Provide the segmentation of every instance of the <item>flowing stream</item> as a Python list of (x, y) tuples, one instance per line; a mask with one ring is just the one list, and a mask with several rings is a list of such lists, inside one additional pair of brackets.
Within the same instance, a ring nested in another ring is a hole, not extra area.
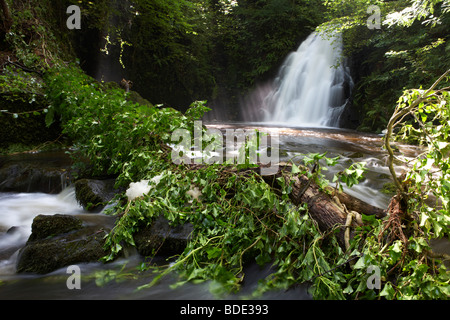
[[(82, 290), (69, 290), (66, 285), (66, 281), (69, 276), (64, 268), (46, 275), (22, 274), (15, 274), (15, 265), (18, 251), (25, 243), (31, 232), (31, 224), (34, 217), (39, 214), (54, 214), (59, 213), (88, 216), (92, 219), (102, 219), (103, 213), (86, 213), (76, 202), (73, 187), (68, 187), (62, 193), (55, 195), (40, 193), (0, 193), (0, 299), (215, 299), (209, 288), (209, 284), (192, 285), (188, 284), (175, 289), (169, 288), (175, 279), (170, 275), (151, 289), (136, 291), (137, 287), (150, 281), (154, 275), (147, 273), (134, 278), (130, 275), (138, 275), (136, 268), (142, 261), (142, 257), (132, 253), (127, 257), (110, 264), (92, 263), (81, 265), (82, 279)], [(313, 152), (327, 153), (327, 157), (341, 156), (338, 165), (325, 172), (328, 177), (355, 162), (366, 161), (368, 170), (365, 181), (346, 191), (374, 205), (385, 209), (391, 196), (379, 192), (383, 185), (390, 181), (389, 172), (385, 165), (385, 154), (381, 149), (381, 137), (377, 135), (362, 134), (352, 131), (337, 129), (328, 129), (288, 128), (269, 126), (254, 126), (243, 123), (224, 123), (207, 126), (224, 131), (231, 128), (257, 129), (269, 133), (278, 132), (280, 139), (280, 162), (291, 160), (299, 163), (303, 154)], [(253, 265), (246, 270), (247, 281), (238, 297), (243, 297), (255, 288), (258, 280), (269, 274), (270, 266), (263, 268)], [(270, 293), (262, 298), (269, 299), (310, 299), (305, 287), (300, 286), (294, 290)], [(404, 146), (401, 150), (408, 156), (416, 153), (413, 147)]]

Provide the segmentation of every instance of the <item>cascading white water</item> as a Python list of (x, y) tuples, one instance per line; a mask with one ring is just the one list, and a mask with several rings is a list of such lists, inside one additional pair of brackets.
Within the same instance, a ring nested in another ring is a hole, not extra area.
[[(16, 254), (9, 258), (4, 254), (12, 248), (16, 251), (25, 244), (31, 233), (31, 227), (33, 220), (37, 215), (42, 214), (50, 215), (55, 214), (80, 214), (85, 212), (82, 207), (78, 204), (75, 195), (75, 187), (68, 187), (58, 195), (39, 193), (0, 193), (0, 276), (7, 274), (13, 274), (15, 271), (15, 264)], [(11, 228), (15, 228), (14, 232), (7, 232)]]
[[(262, 101), (257, 101), (259, 112), (253, 112), (251, 121), (258, 121), (295, 126), (310, 126), (315, 127), (320, 126), (339, 127), (339, 119), (349, 97), (352, 84), (348, 69), (342, 58), (342, 40), (340, 34), (329, 37), (314, 32), (300, 45), (297, 51), (290, 54), (284, 63), (270, 91), (264, 91)], [(259, 91), (254, 97), (261, 96)], [(253, 109), (255, 109), (255, 100), (253, 102)]]

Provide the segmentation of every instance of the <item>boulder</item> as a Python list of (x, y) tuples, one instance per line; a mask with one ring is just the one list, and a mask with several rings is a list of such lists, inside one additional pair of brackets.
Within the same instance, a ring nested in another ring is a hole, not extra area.
[[(28, 85), (20, 92), (8, 92), (8, 86), (2, 88), (0, 95), (0, 110), (8, 110), (9, 114), (5, 114), (1, 113), (0, 118), (0, 148), (8, 148), (17, 145), (29, 146), (36, 145), (41, 145), (49, 141), (55, 141), (61, 134), (62, 130), (59, 121), (55, 121), (50, 126), (46, 126), (45, 120), (46, 114), (42, 112), (38, 115), (28, 116), (28, 113), (48, 107), (49, 103), (43, 94), (36, 93), (32, 93), (33, 90)], [(43, 80), (40, 78), (35, 78), (35, 84)], [(25, 114), (14, 117), (12, 113)], [(20, 90), (18, 86), (14, 85), (15, 90)]]
[(69, 215), (57, 214), (52, 216), (40, 215), (36, 216), (33, 221), (32, 226), (32, 232), (27, 242), (32, 242), (38, 240), (42, 240), (53, 237), (53, 236), (62, 234), (67, 233), (71, 231), (81, 229), (83, 223), (81, 219), (75, 216)]
[(164, 216), (160, 216), (153, 221), (153, 223), (148, 226), (142, 228), (134, 234), (134, 240), (138, 253), (144, 256), (152, 256), (156, 254), (166, 256), (168, 256), (182, 253), (185, 248), (193, 230), (193, 225), (189, 223), (180, 225), (173, 226)]
[(17, 273), (32, 273), (45, 274), (64, 267), (75, 264), (94, 262), (109, 254), (104, 248), (105, 236), (110, 230), (104, 227), (104, 223), (98, 224), (86, 223), (80, 218), (76, 216), (64, 215), (57, 214), (52, 216), (39, 215), (33, 220), (32, 229), (32, 233), (26, 244), (19, 252), (17, 263)]
[(115, 179), (100, 180), (88, 179), (82, 179), (75, 182), (75, 190), (77, 201), (82, 205), (85, 210), (92, 211), (99, 211), (114, 197), (116, 193), (120, 192), (121, 190), (114, 188), (115, 183)]

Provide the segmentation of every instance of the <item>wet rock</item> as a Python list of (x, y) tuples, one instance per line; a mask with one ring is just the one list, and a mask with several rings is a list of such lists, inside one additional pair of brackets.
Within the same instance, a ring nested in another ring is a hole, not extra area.
[(101, 225), (93, 224), (86, 224), (81, 218), (74, 216), (62, 215), (46, 216), (40, 215), (34, 219), (32, 227), (32, 233), (27, 243), (19, 252), (17, 267), (17, 273), (34, 273), (43, 274), (51, 272), (60, 268), (75, 264), (95, 262), (109, 253), (104, 250), (104, 237), (110, 230)]
[(71, 159), (62, 151), (56, 152), (47, 152), (32, 154), (20, 154), (12, 156), (0, 156), (0, 192), (38, 192), (54, 194), (60, 193), (63, 189), (69, 185), (71, 181), (70, 173)]
[(52, 216), (43, 215), (39, 215), (34, 218), (32, 225), (32, 233), (29, 238), (27, 242), (31, 242), (48, 238), (75, 230), (81, 229), (83, 224), (82, 220), (74, 216), (68, 215), (57, 214)]
[(102, 180), (82, 179), (75, 182), (75, 191), (77, 200), (83, 207), (85, 209), (89, 211), (99, 211), (114, 197), (116, 193), (121, 192), (122, 190), (114, 188), (115, 181), (114, 179)]
[(154, 254), (163, 255), (173, 255), (182, 253), (185, 248), (193, 230), (192, 224), (186, 224), (174, 226), (170, 225), (169, 221), (165, 217), (161, 216), (156, 218), (152, 224), (146, 227), (142, 228), (134, 234), (134, 240), (138, 253), (144, 256), (153, 256)]
[(365, 155), (361, 152), (355, 152), (353, 153), (349, 155), (348, 154), (348, 158), (354, 159), (359, 158), (363, 158), (364, 156)]
[(142, 106), (147, 106), (152, 107), (152, 104), (146, 99), (141, 96), (138, 92), (130, 90), (127, 96), (127, 101), (130, 101), (134, 103), (137, 103)]
[(9, 228), (6, 232), (6, 234), (9, 234), (10, 235), (18, 233), (20, 231), (21, 227), (15, 226), (13, 226)]

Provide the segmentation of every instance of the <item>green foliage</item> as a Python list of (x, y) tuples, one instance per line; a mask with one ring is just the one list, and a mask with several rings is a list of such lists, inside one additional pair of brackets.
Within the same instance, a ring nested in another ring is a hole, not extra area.
[[(230, 171), (229, 167), (214, 165), (203, 169), (179, 172), (170, 170), (161, 171), (162, 177), (157, 187), (152, 189), (144, 197), (112, 209), (118, 214), (124, 212), (114, 230), (107, 240), (109, 246), (113, 248), (113, 255), (106, 258), (110, 259), (121, 250), (124, 244), (133, 244), (133, 232), (139, 228), (139, 223), (150, 223), (151, 218), (163, 215), (175, 224), (189, 222), (194, 225), (192, 239), (185, 250), (170, 267), (164, 270), (150, 283), (139, 288), (143, 289), (153, 286), (164, 274), (177, 271), (181, 279), (177, 286), (191, 280), (196, 283), (211, 280), (211, 290), (219, 295), (237, 291), (245, 277), (245, 265), (253, 261), (263, 266), (271, 262), (278, 270), (263, 282), (254, 295), (259, 295), (270, 289), (288, 288), (296, 283), (310, 280), (318, 274), (328, 272), (333, 264), (342, 259), (343, 253), (338, 244), (319, 232), (314, 222), (309, 216), (305, 206), (295, 207), (290, 202), (288, 196), (291, 189), (291, 185), (283, 185), (282, 196), (278, 197), (255, 171)], [(339, 284), (334, 284), (335, 274), (331, 279), (325, 276), (317, 277), (313, 292), (316, 297), (343, 298)], [(186, 193), (193, 185), (198, 186), (202, 193), (201, 198), (189, 205), (190, 198)], [(321, 285), (333, 281), (334, 289)], [(339, 280), (344, 281), (343, 275)]]
[[(449, 274), (437, 259), (429, 256), (429, 239), (448, 235), (449, 168), (448, 157), (448, 95), (446, 91), (434, 92), (429, 103), (424, 102), (412, 115), (419, 125), (406, 124), (401, 134), (415, 135), (417, 141), (428, 146), (428, 153), (417, 159), (407, 177), (411, 180), (408, 217), (412, 217), (405, 226), (406, 239), (392, 237), (392, 219), (378, 220), (370, 216), (363, 216), (363, 225), (354, 230), (355, 235), (348, 250), (343, 250), (336, 240), (337, 229), (325, 234), (320, 231), (305, 205), (294, 206), (288, 198), (293, 186), (278, 178), (281, 188), (276, 190), (270, 186), (253, 170), (250, 164), (235, 166), (212, 165), (190, 169), (172, 164), (168, 146), (172, 131), (182, 128), (192, 131), (196, 121), (208, 110), (205, 101), (194, 102), (184, 114), (174, 109), (140, 105), (129, 101), (127, 93), (120, 89), (111, 88), (88, 77), (76, 66), (58, 66), (45, 71), (44, 82), (30, 88), (23, 86), (32, 79), (22, 73), (10, 84), (2, 84), (2, 88), (13, 92), (17, 88), (44, 93), (49, 104), (46, 115), (47, 126), (56, 120), (61, 122), (65, 134), (74, 141), (72, 154), (77, 165), (90, 175), (113, 175), (117, 177), (117, 185), (126, 187), (132, 182), (150, 180), (149, 193), (131, 201), (122, 193), (113, 200), (118, 203), (108, 212), (117, 216), (117, 223), (106, 239), (106, 246), (112, 253), (103, 259), (111, 261), (128, 245), (134, 245), (134, 233), (163, 214), (172, 224), (192, 223), (194, 227), (192, 237), (183, 253), (175, 258), (170, 266), (160, 269), (157, 278), (140, 289), (149, 288), (168, 272), (176, 272), (180, 278), (176, 286), (189, 281), (194, 283), (210, 281), (212, 291), (219, 295), (237, 291), (245, 278), (245, 265), (255, 262), (261, 266), (272, 264), (275, 271), (260, 282), (251, 297), (258, 297), (269, 290), (291, 288), (300, 283), (310, 283), (310, 291), (315, 299), (435, 299), (449, 297)], [(244, 87), (269, 70), (281, 54), (292, 49), (295, 31), (299, 25), (311, 26), (322, 18), (314, 15), (310, 9), (291, 1), (241, 1), (237, 7), (220, 6), (210, 15), (205, 1), (157, 1), (141, 0), (130, 13), (137, 15), (130, 30), (120, 29), (110, 31), (120, 43), (129, 39), (138, 62), (128, 68), (143, 69), (142, 79), (151, 79), (155, 84), (164, 72), (174, 71), (167, 92), (173, 92), (187, 75), (207, 84), (214, 83), (207, 65), (212, 36), (216, 31), (224, 50), (225, 61), (229, 59), (230, 73), (239, 73), (237, 86)], [(390, 33), (365, 41), (384, 53), (391, 49), (387, 65), (398, 67), (388, 74), (385, 69), (365, 79), (366, 96), (375, 96), (374, 84), (380, 84), (378, 91), (389, 87), (391, 74), (403, 80), (405, 65), (417, 68), (410, 76), (411, 81), (433, 75), (419, 76), (430, 67), (444, 48), (446, 39), (439, 32), (431, 39), (417, 26), (418, 32), (413, 39), (417, 48), (392, 47), (392, 42), (405, 34)], [(302, 161), (312, 171), (293, 164), (291, 175), (305, 174), (324, 188), (327, 183), (320, 172), (335, 163), (337, 159), (327, 159), (324, 154), (309, 154)], [(356, 164), (336, 176), (335, 181), (351, 186), (360, 181), (364, 172), (364, 164)], [(23, 63), (31, 66), (41, 62), (29, 55), (21, 34), (16, 31), (9, 40), (17, 49)], [(382, 288), (378, 291), (367, 288), (368, 270), (373, 265), (380, 269)], [(114, 272), (97, 274), (99, 286), (114, 278), (134, 276)], [(97, 7), (91, 2), (81, 1), (92, 17), (106, 9), (103, 1)], [(438, 209), (425, 206), (423, 200), (431, 192), (440, 200)], [(417, 97), (420, 91), (408, 91), (400, 100), (401, 107)], [(388, 117), (379, 99), (377, 107), (380, 119)], [(195, 199), (188, 192), (194, 188), (200, 189), (201, 196)], [(252, 141), (242, 149), (251, 152), (258, 142)], [(361, 22), (366, 1), (358, 1)], [(125, 50), (123, 54), (125, 67), (129, 53)], [(341, 1), (327, 1), (336, 8)], [(356, 39), (356, 25), (349, 34)], [(245, 59), (256, 52), (254, 59)], [(214, 27), (204, 22), (216, 22)], [(441, 15), (444, 26), (446, 16)]]
[(174, 1), (136, 0), (132, 6), (118, 2), (114, 5), (122, 8), (115, 10), (109, 10), (109, 17), (104, 25), (109, 31), (105, 39), (104, 53), (117, 57), (125, 72), (133, 80), (133, 89), (155, 101), (162, 102), (169, 106), (176, 106), (186, 110), (191, 101), (203, 99), (211, 95), (211, 90), (215, 84), (211, 67), (213, 63), (211, 49), (213, 44), (210, 39), (211, 35), (208, 18), (206, 16), (207, 12), (203, 7), (201, 1)]
[[(429, 237), (438, 238), (448, 235), (448, 226), (450, 222), (449, 208), (450, 194), (450, 163), (449, 156), (450, 146), (449, 142), (450, 126), (450, 93), (444, 89), (432, 91), (413, 109), (408, 113), (412, 116), (412, 120), (404, 121), (402, 128), (397, 135), (398, 139), (407, 136), (409, 141), (414, 140), (419, 144), (425, 146), (425, 152), (409, 162), (410, 169), (407, 173), (405, 178), (408, 182), (409, 210), (415, 217), (420, 226)], [(418, 99), (422, 99), (425, 94), (425, 90), (406, 90), (398, 102), (398, 111), (402, 111)], [(436, 197), (435, 206), (431, 206), (425, 201), (431, 196)]]
[[(188, 170), (186, 166), (172, 164), (166, 143), (170, 143), (170, 133), (179, 128), (193, 130), (195, 120), (199, 119), (207, 109), (204, 102), (195, 102), (184, 115), (172, 109), (134, 104), (126, 100), (127, 94), (121, 89), (107, 89), (74, 67), (51, 70), (46, 74), (47, 98), (51, 103), (52, 116), (61, 118), (65, 133), (76, 142), (73, 152), (77, 159), (88, 163), (91, 174), (116, 174), (118, 185), (127, 186), (132, 182), (148, 180), (150, 184), (149, 193), (130, 201), (124, 193), (115, 197), (116, 205), (108, 211), (118, 217), (115, 227), (106, 238), (106, 246), (111, 252), (104, 260), (112, 260), (127, 246), (134, 245), (134, 233), (163, 214), (173, 225), (190, 223), (195, 227), (186, 248), (169, 266), (156, 268), (157, 276), (148, 284), (139, 288), (143, 290), (152, 286), (168, 273), (175, 272), (180, 278), (174, 287), (189, 281), (195, 283), (210, 281), (211, 291), (220, 296), (238, 290), (245, 279), (245, 266), (249, 263), (272, 264), (275, 271), (259, 283), (252, 296), (256, 298), (269, 290), (290, 288), (299, 283), (310, 283), (310, 293), (317, 299), (402, 299), (406, 298), (423, 299), (442, 297), (447, 294), (448, 274), (425, 256), (428, 248), (426, 236), (444, 234), (443, 227), (449, 221), (439, 213), (423, 215), (420, 225), (425, 234), (418, 236), (411, 236), (407, 244), (379, 237), (385, 229), (385, 222), (363, 215), (364, 224), (356, 230), (349, 250), (345, 251), (337, 243), (334, 230), (323, 235), (309, 215), (306, 205), (294, 206), (288, 198), (293, 186), (278, 178), (280, 190), (273, 189), (248, 165), (220, 165), (198, 166)], [(328, 166), (334, 165), (338, 159), (327, 159), (324, 154), (310, 154), (303, 158), (305, 166), (316, 169), (312, 172), (293, 164), (291, 175), (306, 174), (321, 185), (321, 171), (327, 168), (319, 165), (320, 160)], [(377, 292), (367, 287), (367, 268), (372, 265), (379, 266), (382, 278), (382, 290)], [(364, 170), (363, 164), (357, 164), (340, 174), (341, 181), (350, 185), (360, 180)], [(197, 187), (201, 196), (192, 198), (190, 191)], [(442, 191), (448, 186), (442, 181)], [(253, 148), (253, 140), (247, 148)]]
[(10, 64), (3, 67), (3, 73), (0, 73), (0, 135), (2, 138), (0, 141), (0, 147), (3, 148), (2, 153), (9, 153), (16, 152), (20, 150), (34, 150), (45, 143), (57, 139), (60, 133), (56, 124), (50, 128), (46, 128), (44, 120), (48, 109), (48, 105), (44, 96), (45, 88), (45, 84), (42, 78), (36, 72), (27, 72), (14, 65)]
[[(50, 103), (47, 119), (47, 124), (51, 124), (56, 115), (63, 124), (65, 134), (76, 142), (74, 156), (80, 159), (86, 159), (89, 163), (89, 170), (92, 175), (113, 174), (120, 174), (118, 182), (121, 185), (142, 179), (140, 164), (154, 157), (158, 158), (161, 152), (159, 144), (170, 141), (170, 133), (179, 128), (186, 128), (204, 112), (208, 109), (201, 103), (194, 103), (190, 112), (185, 116), (173, 109), (138, 105), (126, 100), (127, 93), (120, 89), (107, 89), (100, 83), (87, 76), (79, 69), (75, 67), (69, 68), (60, 68), (49, 71), (46, 75), (47, 90), (46, 96)], [(152, 168), (149, 164), (148, 169)]]
[[(449, 55), (449, 38), (448, 31), (450, 23), (450, 13), (448, 9), (448, 1), (374, 1), (370, 0), (350, 1), (326, 1), (328, 20), (319, 28), (343, 31), (343, 35), (346, 55), (350, 57), (354, 66), (352, 71), (355, 83), (353, 102), (354, 110), (360, 114), (360, 124), (358, 129), (363, 131), (380, 132), (385, 128), (398, 98), (406, 88), (416, 88), (422, 85), (429, 85), (445, 70), (450, 66), (448, 59), (441, 58)], [(381, 11), (381, 30), (371, 30), (365, 25), (371, 14), (367, 12), (369, 5), (377, 5)]]
[[(442, 82), (448, 81), (449, 68), (427, 91), (421, 90), (405, 90), (404, 94), (400, 97), (395, 111), (389, 122), (385, 142), (389, 155), (388, 164), (397, 189), (397, 195), (391, 204), (390, 211), (390, 217), (379, 235), (378, 243), (387, 242), (383, 248), (388, 248), (392, 262), (398, 262), (386, 273), (388, 274), (398, 267), (401, 268), (400, 276), (396, 279), (396, 285), (391, 285), (388, 290), (383, 290), (383, 295), (389, 299), (435, 299), (441, 296), (448, 297), (449, 274), (444, 266), (436, 266), (433, 259), (440, 258), (448, 259), (448, 256), (432, 254), (428, 243), (432, 239), (440, 239), (449, 235), (448, 228), (450, 221), (449, 209), (448, 205), (450, 196), (448, 183), (449, 175), (449, 164), (448, 141), (450, 118), (449, 110), (450, 96), (448, 91), (449, 87), (438, 89)], [(402, 159), (409, 166), (403, 178), (397, 177), (393, 167), (393, 153), (390, 143), (392, 133), (397, 125), (403, 126), (396, 137), (400, 138), (405, 135), (409, 135), (409, 140), (414, 139), (425, 146), (423, 153), (413, 159)], [(434, 202), (426, 201), (430, 197), (435, 197)], [(427, 262), (430, 258), (433, 263)]]
[(26, 72), (16, 67), (10, 66), (4, 67), (2, 75), (0, 73), (0, 93), (7, 99), (11, 101), (18, 101), (31, 103), (35, 102), (38, 96), (42, 96), (44, 92), (43, 83), (42, 79), (35, 74)]

